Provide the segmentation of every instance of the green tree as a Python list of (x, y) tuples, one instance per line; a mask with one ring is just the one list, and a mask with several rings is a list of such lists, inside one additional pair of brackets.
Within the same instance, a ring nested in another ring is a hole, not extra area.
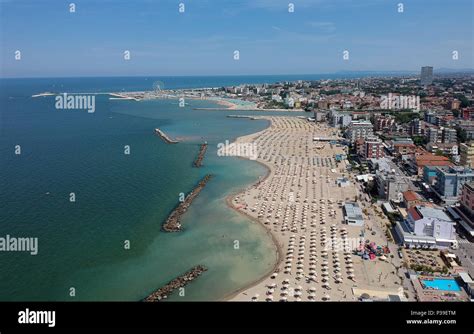
[(459, 142), (466, 142), (467, 140), (467, 134), (466, 130), (461, 128), (457, 128), (457, 135)]

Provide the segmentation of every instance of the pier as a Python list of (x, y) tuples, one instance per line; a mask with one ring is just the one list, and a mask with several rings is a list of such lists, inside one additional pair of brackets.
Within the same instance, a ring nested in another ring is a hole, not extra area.
[(200, 149), (198, 154), (193, 164), (193, 166), (198, 168), (202, 166), (202, 161), (206, 152), (208, 144), (207, 145), (207, 141), (206, 143), (200, 145)]
[(201, 265), (197, 265), (184, 274), (174, 279), (162, 287), (152, 293), (142, 301), (147, 302), (155, 302), (160, 301), (167, 298), (171, 294), (172, 294), (174, 290), (181, 288), (185, 286), (200, 276), (203, 272), (207, 271), (207, 268)]
[(161, 130), (159, 128), (155, 128), (154, 133), (158, 135), (164, 141), (168, 144), (175, 144), (179, 142), (177, 141), (172, 139)]
[(206, 185), (209, 180), (210, 180), (211, 176), (210, 174), (207, 174), (197, 185), (185, 198), (183, 202), (179, 203), (179, 204), (170, 214), (163, 225), (162, 229), (166, 232), (177, 232), (181, 231), (181, 219), (182, 215), (186, 212), (189, 207), (194, 199), (198, 196), (201, 191)]
[(228, 115), (225, 117), (232, 118), (238, 118), (249, 119), (253, 120), (257, 118), (255, 116), (243, 115)]

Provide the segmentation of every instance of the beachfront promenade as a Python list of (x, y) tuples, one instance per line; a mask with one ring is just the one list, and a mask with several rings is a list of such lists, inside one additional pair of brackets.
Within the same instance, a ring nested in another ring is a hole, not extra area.
[[(390, 264), (379, 261), (373, 266), (367, 266), (359, 256), (353, 255), (352, 250), (359, 244), (362, 227), (343, 225), (343, 211), (341, 205), (347, 201), (353, 201), (358, 192), (353, 184), (341, 187), (336, 184), (336, 179), (347, 175), (345, 161), (337, 163), (334, 158), (336, 154), (344, 153), (343, 148), (328, 144), (316, 145), (313, 141), (313, 137), (330, 137), (335, 129), (328, 128), (326, 124), (315, 123), (293, 117), (261, 116), (271, 121), (270, 127), (261, 132), (238, 138), (237, 143), (256, 143), (258, 154), (257, 161), (266, 165), (271, 170), (266, 179), (246, 189), (231, 199), (232, 205), (239, 211), (256, 219), (271, 232), (280, 250), (280, 260), (276, 267), (268, 276), (230, 298), (239, 301), (270, 301), (329, 300), (350, 301), (357, 300), (360, 294), (369, 291), (374, 295), (397, 294), (400, 290), (396, 283), (397, 277), (391, 274), (393, 268)], [(371, 278), (379, 273), (383, 273), (385, 279), (377, 285)]]

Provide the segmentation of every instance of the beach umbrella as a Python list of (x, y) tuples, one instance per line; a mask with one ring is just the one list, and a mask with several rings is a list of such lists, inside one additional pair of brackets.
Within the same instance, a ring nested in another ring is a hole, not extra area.
[(267, 296), (266, 301), (269, 302), (273, 301), (273, 296)]

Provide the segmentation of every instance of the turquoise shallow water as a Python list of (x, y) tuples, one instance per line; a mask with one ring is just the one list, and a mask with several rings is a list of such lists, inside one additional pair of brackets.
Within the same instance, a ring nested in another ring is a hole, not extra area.
[[(53, 97), (31, 98), (31, 94), (48, 90), (50, 86), (38, 81), (21, 80), (2, 86), (1, 105), (0, 236), (37, 237), (39, 241), (39, 255), (33, 256), (26, 253), (0, 252), (0, 300), (139, 300), (163, 284), (197, 264), (204, 264), (210, 270), (186, 288), (185, 296), (173, 296), (178, 300), (217, 300), (259, 278), (271, 269), (276, 259), (276, 248), (262, 227), (250, 221), (227, 207), (224, 200), (227, 195), (253, 182), (266, 173), (265, 168), (255, 162), (228, 157), (218, 157), (216, 151), (217, 143), (266, 128), (267, 122), (227, 118), (233, 111), (211, 111), (193, 110), (194, 107), (216, 107), (208, 101), (190, 101), (186, 108), (178, 108), (176, 101), (113, 101), (104, 96), (97, 96), (95, 114), (89, 114), (82, 110), (55, 110)], [(176, 204), (180, 192), (188, 192), (208, 172), (215, 176), (190, 208), (184, 219), (184, 233), (168, 234), (160, 231), (161, 223)], [(200, 142), (207, 140), (210, 146), (201, 169), (192, 168), (192, 164)], [(166, 145), (152, 133), (156, 126), (184, 141), (176, 145)], [(22, 155), (14, 155), (14, 145), (22, 145)], [(131, 155), (123, 155), (124, 145), (130, 145)], [(76, 193), (76, 203), (69, 202), (69, 192)], [(69, 287), (77, 289), (75, 298), (69, 296)], [(125, 239), (131, 242), (130, 250), (123, 249)], [(234, 240), (240, 240), (240, 249), (234, 250)]]

